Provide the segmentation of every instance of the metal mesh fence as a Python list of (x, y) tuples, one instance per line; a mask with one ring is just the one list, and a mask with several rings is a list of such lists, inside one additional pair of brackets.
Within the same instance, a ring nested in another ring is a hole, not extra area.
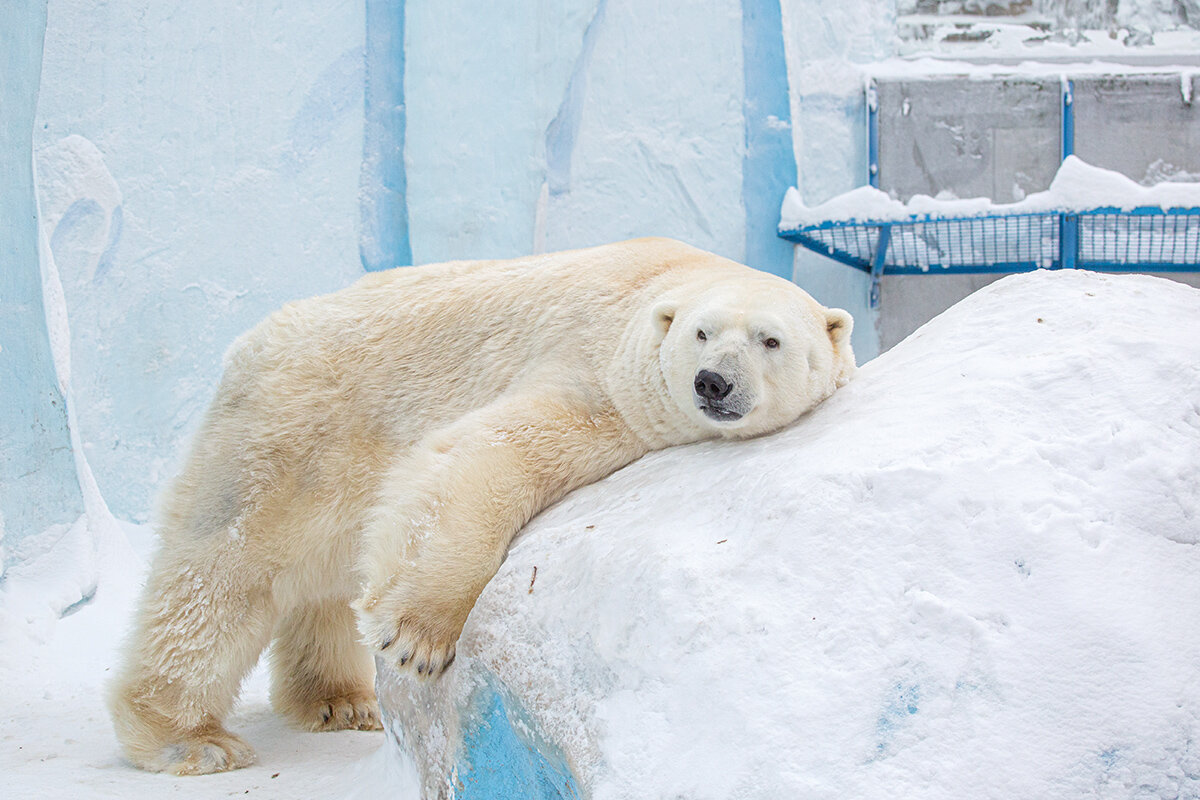
[(1125, 213), (1114, 211), (1103, 211), (1080, 215), (1080, 264), (1085, 267), (1098, 268), (1131, 265), (1146, 267), (1176, 268), (1190, 265), (1200, 269), (1200, 213)]
[(1055, 219), (1038, 216), (1013, 216), (953, 220), (943, 219), (894, 225), (891, 232), (892, 253), (888, 258), (889, 266), (920, 270), (959, 269), (967, 267), (1029, 269), (1051, 266), (1058, 254), (1058, 226)]

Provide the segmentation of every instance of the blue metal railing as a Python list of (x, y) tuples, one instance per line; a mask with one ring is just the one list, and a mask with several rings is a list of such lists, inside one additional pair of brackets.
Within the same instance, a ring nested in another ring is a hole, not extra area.
[[(874, 274), (913, 275), (948, 273), (1001, 273), (1076, 267), (1106, 271), (1197, 271), (1200, 267), (1200, 208), (1163, 209), (1155, 206), (1126, 210), (1110, 207), (1074, 211), (957, 217), (918, 215), (899, 221), (831, 221), (780, 231), (780, 236), (840, 262)], [(1075, 229), (1074, 241), (1063, 232)], [(1064, 224), (1069, 217), (1073, 225)]]

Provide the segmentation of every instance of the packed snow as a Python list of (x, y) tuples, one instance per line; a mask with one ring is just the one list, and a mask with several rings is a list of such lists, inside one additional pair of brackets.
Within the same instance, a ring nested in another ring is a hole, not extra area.
[(1146, 276), (1042, 271), (1003, 279), (963, 301), (863, 369), (852, 383), (784, 433), (745, 443), (708, 443), (656, 453), (566, 499), (530, 524), (470, 616), (454, 667), (436, 684), (419, 684), (385, 672), (379, 683), (390, 735), (416, 760), (429, 797), (452, 796), (471, 771), (472, 751), (462, 743), (479, 726), (477, 698), (501, 688), (513, 727), (550, 758), (562, 757), (587, 798), (649, 798), (1167, 798), (1200, 796), (1200, 301), (1196, 289)]
[(917, 195), (903, 203), (875, 187), (864, 186), (839, 195), (814, 207), (806, 206), (796, 188), (789, 189), (783, 202), (779, 230), (786, 231), (831, 221), (867, 221), (888, 222), (905, 221), (916, 218), (944, 218), (1082, 211), (1106, 207), (1128, 210), (1141, 207), (1155, 207), (1164, 209), (1200, 208), (1200, 182), (1167, 181), (1146, 187), (1117, 172), (1090, 165), (1075, 156), (1067, 156), (1047, 191), (1033, 193), (1015, 203), (997, 203), (988, 198), (948, 198)]

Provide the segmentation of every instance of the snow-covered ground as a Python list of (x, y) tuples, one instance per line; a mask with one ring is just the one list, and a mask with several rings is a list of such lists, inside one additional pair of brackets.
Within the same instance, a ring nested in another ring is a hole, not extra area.
[(48, 531), (46, 537), (59, 539), (42, 558), (10, 568), (0, 590), (0, 798), (100, 799), (253, 797), (287, 799), (369, 797), (371, 787), (388, 778), (390, 765), (373, 757), (384, 740), (378, 732), (307, 733), (291, 729), (269, 709), (267, 675), (262, 665), (247, 681), (240, 704), (229, 723), (256, 746), (260, 763), (243, 771), (184, 779), (141, 772), (121, 759), (103, 702), (105, 684), (127, 625), (153, 540), (148, 526), (120, 526), (100, 514), (90, 526), (84, 521), (66, 531)]
[[(474, 609), (459, 646), (457, 663), (436, 685), (414, 685), (385, 672), (380, 687), (389, 730), (425, 771), (427, 796), (487, 797), (497, 778), (485, 768), (496, 752), (519, 753), (509, 727), (551, 766), (528, 771), (528, 786), (561, 785), (565, 764), (588, 798), (910, 798), (1200, 798), (1200, 291), (1153, 277), (1043, 271), (1004, 279), (974, 294), (865, 367), (851, 384), (784, 433), (745, 443), (708, 443), (656, 453), (565, 500), (531, 523)], [(458, 781), (461, 793), (436, 794)]]

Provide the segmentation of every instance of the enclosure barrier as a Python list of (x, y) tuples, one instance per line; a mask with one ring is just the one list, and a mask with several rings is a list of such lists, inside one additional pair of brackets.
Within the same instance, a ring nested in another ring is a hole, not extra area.
[(1200, 270), (1200, 208), (1163, 208), (1152, 206), (1126, 210), (1110, 207), (1073, 211), (958, 217), (915, 215), (906, 220), (829, 221), (779, 231), (780, 236), (837, 261), (871, 274), (870, 307), (878, 308), (882, 275), (970, 274), (1027, 272), (1037, 269), (1080, 268), (1112, 272), (1188, 272)]

